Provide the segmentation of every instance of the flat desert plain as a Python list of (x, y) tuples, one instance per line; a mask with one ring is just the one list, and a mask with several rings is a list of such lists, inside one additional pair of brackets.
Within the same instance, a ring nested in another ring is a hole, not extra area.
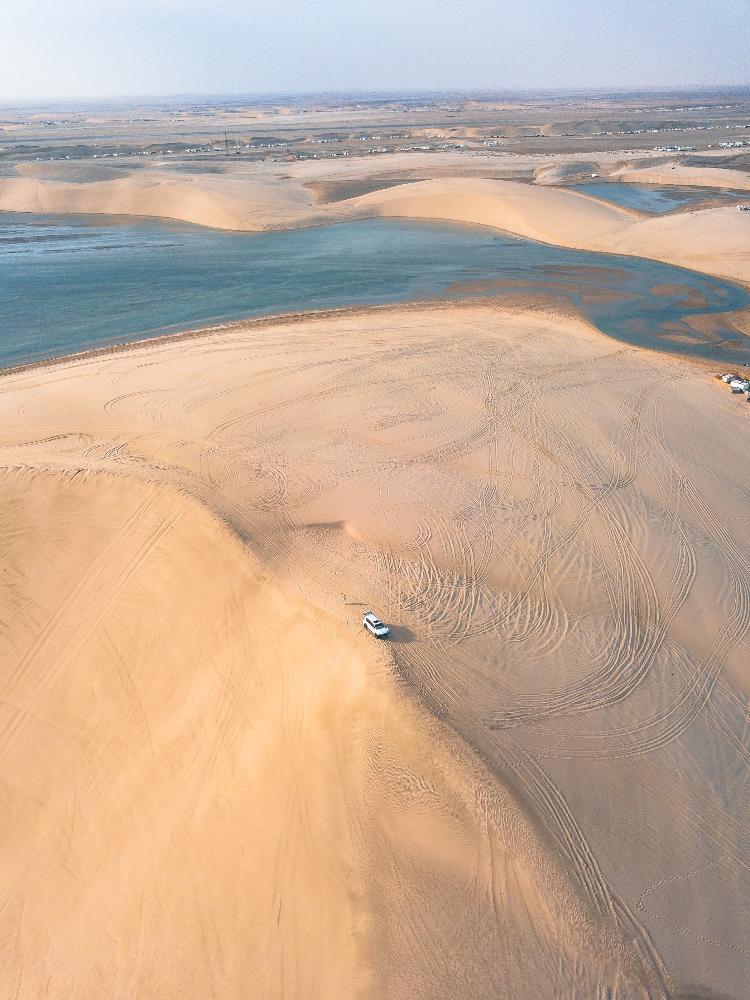
[[(1, 995), (18, 1000), (120, 998), (517, 998), (737, 998), (746, 996), (750, 973), (747, 626), (750, 619), (747, 458), (750, 410), (704, 367), (610, 341), (575, 317), (486, 303), (370, 309), (248, 323), (13, 371), (0, 376), (0, 783)], [(360, 616), (370, 608), (394, 625), (392, 642), (380, 643), (363, 633)]]

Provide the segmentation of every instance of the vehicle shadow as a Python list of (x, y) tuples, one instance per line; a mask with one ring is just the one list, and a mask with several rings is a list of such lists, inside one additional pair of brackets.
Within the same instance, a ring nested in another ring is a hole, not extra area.
[(388, 640), (391, 642), (402, 644), (410, 643), (416, 641), (416, 636), (411, 630), (404, 626), (395, 626), (391, 625)]

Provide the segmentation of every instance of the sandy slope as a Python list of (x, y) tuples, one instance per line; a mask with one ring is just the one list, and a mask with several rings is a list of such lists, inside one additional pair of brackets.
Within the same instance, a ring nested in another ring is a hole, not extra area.
[(642, 218), (640, 214), (573, 191), (514, 182), (473, 179), (429, 180), (363, 196), (351, 203), (353, 208), (392, 216), (443, 219), (491, 226), (526, 237), (567, 246), (582, 247), (609, 241), (617, 233)]
[(611, 249), (616, 252), (655, 258), (750, 284), (750, 213), (741, 213), (731, 206), (697, 212), (660, 216), (642, 221), (613, 239)]
[(400, 694), (384, 660), (359, 633), (274, 586), (228, 531), (179, 494), (113, 477), (23, 472), (0, 478), (4, 603), (1, 754), (4, 795), (0, 879), (7, 932), (0, 981), (3, 996), (292, 998), (504, 996), (522, 982), (539, 996), (558, 963), (567, 982), (579, 977), (591, 996), (620, 981), (641, 996), (632, 956), (568, 885), (564, 872), (513, 800), (466, 758), (466, 752)]
[(632, 167), (628, 165), (614, 171), (612, 175), (623, 181), (642, 184), (700, 186), (750, 192), (750, 175), (741, 171), (719, 167), (698, 167), (679, 163), (673, 164), (665, 163), (657, 166), (645, 167)]
[(730, 207), (650, 218), (573, 191), (508, 182), (456, 179), (443, 181), (429, 181), (367, 195), (354, 203), (355, 212), (371, 210), (385, 216), (440, 219), (488, 225), (522, 236), (572, 248), (647, 257), (750, 283), (750, 213), (741, 213)]
[(250, 181), (225, 175), (214, 176), (163, 173), (143, 170), (122, 178), (83, 183), (48, 179), (31, 176), (0, 180), (0, 210), (45, 213), (128, 215), (167, 218), (221, 229), (256, 230), (265, 228), (270, 219), (275, 225), (294, 224), (313, 199), (301, 189), (256, 178)]
[[(747, 406), (697, 368), (608, 341), (576, 321), (485, 306), (373, 310), (294, 321), (261, 322), (9, 374), (0, 379), (0, 608), (2, 827), (0, 883), (6, 908), (2, 993), (15, 996), (428, 997), (743, 997), (748, 977), (747, 697)], [(387, 649), (364, 638), (358, 618), (370, 605), (398, 626)], [(442, 721), (433, 721), (400, 690), (399, 673)], [(481, 753), (486, 769), (464, 753), (450, 728)]]
[[(252, 231), (279, 229), (352, 220), (376, 215), (445, 220), (492, 226), (514, 234), (572, 248), (646, 256), (750, 283), (750, 215), (727, 207), (653, 219), (571, 190), (506, 181), (468, 177), (424, 180), (395, 186), (331, 204), (316, 203), (312, 191), (301, 182), (304, 176), (278, 175), (267, 169), (241, 173), (194, 175), (176, 171), (141, 170), (120, 179), (77, 182), (28, 176), (0, 179), (0, 211), (55, 212), (122, 214), (165, 217), (223, 229)], [(362, 183), (368, 175), (366, 166), (359, 167)]]

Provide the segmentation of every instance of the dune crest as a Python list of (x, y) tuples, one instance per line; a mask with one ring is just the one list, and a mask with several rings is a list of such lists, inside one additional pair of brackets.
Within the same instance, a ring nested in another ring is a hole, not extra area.
[(167, 218), (227, 230), (258, 231), (328, 224), (378, 216), (439, 220), (493, 227), (522, 237), (576, 249), (647, 257), (750, 283), (750, 242), (747, 215), (728, 207), (654, 218), (569, 189), (510, 181), (463, 177), (417, 181), (388, 187), (335, 203), (316, 204), (310, 191), (292, 178), (221, 175), (214, 177), (154, 171), (148, 174), (138, 172), (116, 180), (73, 182), (31, 176), (0, 178), (0, 211), (13, 212), (108, 214)]
[[(0, 379), (0, 563), (3, 825), (0, 877), (17, 935), (8, 943), (2, 991), (21, 997), (74, 996), (178, 995), (190, 989), (227, 996), (373, 997), (608, 996), (743, 995), (747, 960), (746, 649), (750, 587), (745, 566), (747, 404), (700, 366), (615, 342), (570, 316), (478, 303), (361, 310), (258, 321), (7, 372)], [(360, 622), (369, 608), (395, 627), (387, 648), (366, 638)], [(435, 718), (405, 697), (401, 677)]]
[(356, 210), (372, 209), (378, 214), (397, 217), (433, 219), (487, 225), (524, 237), (575, 249), (646, 257), (745, 282), (750, 281), (750, 229), (746, 216), (730, 207), (651, 218), (575, 191), (510, 182), (456, 179), (444, 181), (427, 181), (364, 196), (356, 202)]
[(627, 165), (613, 171), (613, 176), (621, 181), (642, 184), (698, 186), (750, 192), (750, 176), (743, 171), (720, 167), (703, 166), (697, 167), (689, 164), (665, 162), (655, 166), (637, 167)]
[(279, 227), (294, 225), (309, 203), (304, 191), (256, 180), (249, 182), (227, 176), (209, 177), (153, 172), (147, 174), (138, 172), (124, 177), (99, 181), (75, 182), (31, 176), (18, 177), (0, 180), (0, 210), (42, 213), (122, 215), (170, 219), (218, 229), (253, 231), (267, 228), (269, 218)]
[(271, 582), (249, 552), (194, 502), (163, 488), (115, 476), (23, 471), (0, 476), (5, 607), (12, 611), (1, 638), (4, 692), (0, 752), (5, 816), (0, 877), (8, 920), (18, 927), (0, 972), (3, 995), (32, 998), (218, 995), (224, 998), (438, 997), (545, 994), (551, 975), (571, 989), (622, 998), (666, 996), (660, 974), (620, 934), (616, 923), (592, 912), (569, 883), (559, 862), (511, 797), (399, 689), (383, 649)]

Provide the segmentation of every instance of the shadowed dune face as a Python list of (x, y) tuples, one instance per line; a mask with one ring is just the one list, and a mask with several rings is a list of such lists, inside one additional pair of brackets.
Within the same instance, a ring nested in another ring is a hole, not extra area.
[(469, 760), (460, 746), (400, 693), (382, 651), (329, 615), (278, 589), (225, 529), (194, 503), (172, 492), (120, 478), (22, 472), (0, 476), (2, 590), (7, 617), (0, 638), (4, 692), (0, 731), (3, 823), (0, 877), (7, 925), (16, 931), (5, 947), (0, 982), (3, 995), (20, 997), (220, 996), (225, 998), (442, 997), (545, 993), (550, 976), (591, 996), (646, 997), (654, 976), (610, 919), (602, 920), (569, 884), (564, 868), (515, 801)]
[[(12, 975), (45, 945), (60, 963), (91, 920), (112, 969), (143, 969), (164, 992), (183, 963), (191, 976), (259, 983), (257, 995), (486, 996), (575, 996), (742, 995), (747, 981), (747, 632), (750, 598), (747, 564), (747, 406), (701, 370), (607, 340), (575, 320), (496, 309), (489, 305), (373, 311), (294, 322), (263, 323), (7, 375), (0, 382), (0, 461), (10, 472), (3, 485), (11, 616), (3, 633), (7, 728), (15, 756), (4, 757), (14, 819), (4, 878), (33, 920)], [(76, 913), (68, 938), (55, 943), (61, 922), (44, 924), (44, 885), (23, 882), (28, 844), (54, 858), (56, 913)], [(410, 635), (391, 646), (367, 641), (360, 624), (363, 604)], [(400, 698), (385, 651), (441, 722), (440, 728)], [(238, 545), (183, 497), (200, 502), (255, 553), (250, 571)], [(40, 759), (46, 779), (30, 792), (16, 780), (24, 762)], [(487, 772), (462, 757), (448, 727), (481, 753)], [(41, 673), (51, 647), (64, 650), (59, 676)], [(70, 974), (88, 986), (97, 957), (90, 955)], [(132, 686), (157, 742), (151, 752)], [(158, 871), (140, 864), (127, 850), (159, 859)], [(103, 730), (116, 749), (94, 752)], [(136, 513), (159, 483), (150, 514)], [(101, 829), (98, 810), (122, 818)], [(28, 997), (42, 981), (25, 971)], [(142, 672), (129, 684), (122, 661)], [(52, 753), (61, 738), (75, 757)], [(55, 788), (50, 814), (36, 812)]]

